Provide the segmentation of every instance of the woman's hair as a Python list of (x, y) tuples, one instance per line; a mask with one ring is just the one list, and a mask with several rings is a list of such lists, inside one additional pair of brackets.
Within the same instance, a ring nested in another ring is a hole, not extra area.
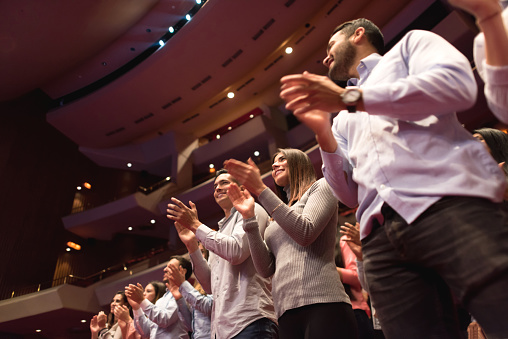
[[(489, 128), (482, 128), (474, 131), (473, 130), (473, 134), (480, 134), (489, 148), (492, 156), (497, 163), (506, 162), (508, 165), (508, 134), (504, 133), (504, 132), (497, 129)], [(504, 172), (508, 175), (508, 171), (504, 165), (503, 168)]]
[(316, 174), (312, 163), (309, 157), (302, 150), (287, 148), (289, 149), (278, 149), (278, 152), (273, 155), (272, 160), (273, 165), (276, 156), (280, 153), (282, 153), (286, 159), (287, 163), (290, 192), (290, 197), (286, 197), (283, 187), (275, 184), (278, 197), (290, 206), (300, 199), (308, 189), (316, 180)]
[(155, 293), (155, 297), (153, 301), (154, 305), (156, 301), (164, 295), (166, 291), (166, 287), (164, 283), (160, 281), (154, 280), (156, 281), (152, 281), (148, 284), (150, 284), (153, 286)]
[[(115, 293), (115, 297), (116, 295), (120, 295), (122, 296), (122, 300), (124, 304), (125, 305), (129, 308), (129, 312), (131, 317), (133, 317), (133, 315), (132, 308), (128, 302), (127, 298), (124, 291), (119, 291)], [(107, 320), (107, 327), (110, 328), (114, 325), (116, 321), (114, 313), (110, 312), (108, 315)]]

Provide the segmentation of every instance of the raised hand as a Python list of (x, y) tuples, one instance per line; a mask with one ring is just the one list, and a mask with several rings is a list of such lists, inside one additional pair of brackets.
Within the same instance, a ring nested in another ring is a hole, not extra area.
[(167, 265), (169, 272), (169, 279), (172, 284), (172, 285), (176, 286), (177, 290), (185, 280), (185, 273), (184, 269), (180, 266), (173, 265), (169, 265), (168, 267)]
[(130, 316), (128, 307), (124, 305), (117, 305), (114, 310), (114, 313), (115, 317), (118, 321), (122, 321), (126, 323), (128, 323), (133, 320), (132, 319)]
[(236, 210), (241, 214), (244, 219), (248, 219), (255, 216), (255, 204), (254, 199), (246, 188), (242, 192), (236, 183), (232, 183), (229, 187), (227, 193)]
[(450, 4), (454, 6), (462, 9), (466, 11), (475, 16), (478, 21), (481, 21), (486, 18), (494, 14), (502, 12), (502, 8), (500, 5), (498, 0), (449, 0)]
[(134, 310), (136, 310), (140, 308), (140, 304), (144, 299), (143, 291), (143, 286), (139, 283), (136, 284), (138, 285), (129, 284), (129, 285), (125, 287), (125, 294), (129, 303)]
[(177, 222), (187, 229), (189, 229), (195, 233), (197, 229), (201, 224), (198, 218), (197, 208), (193, 202), (189, 201), (189, 208), (183, 203), (179, 200), (173, 197), (172, 200), (173, 204), (168, 204), (167, 214), (167, 218), (176, 222)]
[(280, 79), (282, 84), (280, 96), (286, 103), (286, 108), (293, 111), (296, 118), (312, 130), (315, 134), (321, 149), (326, 152), (331, 153), (336, 152), (337, 144), (331, 129), (331, 118), (330, 113), (339, 111), (346, 108), (341, 100), (340, 95), (344, 90), (326, 77), (312, 74), (305, 72), (303, 74), (289, 75)]
[(265, 189), (268, 187), (263, 183), (259, 169), (253, 160), (250, 157), (246, 163), (234, 159), (226, 160), (224, 163), (224, 167), (228, 172), (230, 174), (251, 192), (257, 196)]
[(288, 75), (281, 78), (281, 89), (280, 96), (286, 103), (286, 109), (293, 111), (295, 116), (312, 111), (319, 111), (327, 113), (337, 112), (346, 108), (342, 102), (340, 96), (345, 90), (337, 85), (327, 77), (304, 72), (303, 74)]
[(174, 225), (176, 230), (177, 230), (179, 237), (184, 244), (187, 248), (188, 252), (191, 253), (198, 249), (198, 244), (197, 239), (194, 233), (190, 230), (184, 227), (179, 223), (175, 220)]

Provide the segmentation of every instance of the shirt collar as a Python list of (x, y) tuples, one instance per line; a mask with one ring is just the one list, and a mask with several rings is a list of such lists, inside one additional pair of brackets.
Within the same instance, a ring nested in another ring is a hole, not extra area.
[(348, 80), (347, 85), (350, 86), (358, 86), (365, 82), (371, 72), (376, 66), (379, 62), (381, 60), (382, 56), (377, 53), (373, 53), (368, 56), (362, 59), (359, 64), (357, 68), (360, 78), (352, 78)]

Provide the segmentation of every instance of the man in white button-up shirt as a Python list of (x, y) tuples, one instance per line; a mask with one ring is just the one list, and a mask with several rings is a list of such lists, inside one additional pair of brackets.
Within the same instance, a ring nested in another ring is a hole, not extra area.
[[(213, 192), (215, 200), (224, 212), (224, 218), (219, 221), (218, 232), (199, 222), (196, 206), (190, 201), (190, 208), (177, 199), (172, 197), (173, 204), (168, 204), (167, 217), (175, 222), (180, 238), (187, 247), (194, 267), (194, 273), (205, 291), (212, 294), (214, 299), (212, 314), (212, 338), (223, 339), (236, 338), (269, 339), (278, 337), (278, 331), (271, 292), (271, 286), (270, 279), (263, 278), (257, 273), (251, 258), (247, 236), (243, 229), (243, 219), (240, 213), (236, 211), (227, 194), (228, 187), (235, 179), (224, 170), (219, 170), (216, 175)], [(269, 218), (265, 210), (256, 203), (256, 214), (262, 236), (268, 224)], [(197, 239), (210, 251), (208, 263), (204, 260), (198, 247)]]
[[(329, 78), (308, 73), (283, 76), (281, 96), (286, 102), (286, 107), (315, 132), (321, 151), (324, 175), (340, 201), (352, 207), (358, 205), (357, 218), (360, 222), (366, 277), (373, 303), (387, 338), (458, 338), (462, 336), (457, 321), (454, 299), (460, 301), (485, 329), (489, 338), (508, 338), (506, 311), (508, 303), (508, 219), (500, 204), (505, 190), (505, 177), (490, 154), (457, 120), (456, 111), (468, 109), (476, 100), (477, 88), (469, 61), (444, 39), (428, 31), (410, 31), (383, 57), (383, 38), (379, 29), (369, 20), (359, 19), (340, 25), (332, 34), (323, 63), (329, 70)], [(349, 88), (339, 88), (333, 81), (348, 81)], [(329, 113), (340, 112), (331, 125)]]

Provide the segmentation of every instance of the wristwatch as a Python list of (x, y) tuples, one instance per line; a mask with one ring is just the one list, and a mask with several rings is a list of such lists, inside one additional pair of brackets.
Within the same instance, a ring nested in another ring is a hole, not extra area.
[(362, 95), (362, 94), (359, 88), (355, 86), (349, 86), (347, 87), (346, 87), (344, 92), (341, 94), (341, 98), (344, 104), (346, 105), (348, 112), (352, 113), (356, 112), (356, 106), (357, 102), (361, 99)]

